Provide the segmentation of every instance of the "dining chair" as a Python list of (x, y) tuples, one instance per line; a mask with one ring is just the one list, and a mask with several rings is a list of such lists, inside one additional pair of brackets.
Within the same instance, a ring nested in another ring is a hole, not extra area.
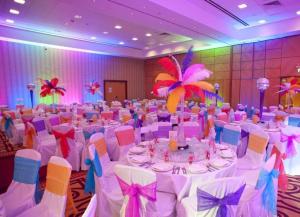
[[(158, 191), (157, 188), (157, 180), (156, 175), (153, 171), (142, 168), (123, 165), (117, 164), (114, 169), (115, 174), (119, 183), (121, 191), (123, 195), (123, 203), (119, 215), (122, 217), (132, 216), (136, 216), (137, 212), (141, 213), (141, 216), (153, 216), (168, 217), (175, 216), (176, 197), (172, 194)], [(131, 212), (127, 207), (132, 206), (135, 199), (139, 201), (136, 208)], [(137, 192), (137, 194), (131, 194), (131, 192)]]
[(35, 216), (44, 217), (65, 217), (65, 211), (67, 198), (67, 194), (72, 167), (65, 159), (56, 156), (52, 156), (48, 164), (47, 168), (46, 185), (44, 193), (41, 202), (37, 205), (15, 216), (20, 217), (31, 217)]
[(5, 211), (7, 217), (14, 217), (16, 216), (25, 210), (32, 208), (35, 204), (35, 191), (37, 186), (38, 180), (38, 174), (40, 166), (41, 160), (41, 155), (37, 151), (30, 149), (24, 149), (16, 152), (14, 163), (14, 168), (13, 179), (6, 192), (0, 195), (0, 201), (2, 201)]
[(75, 141), (75, 132), (74, 128), (70, 126), (60, 125), (59, 126), (55, 126), (52, 131), (52, 132), (56, 139), (57, 145), (56, 154), (57, 156), (65, 158), (72, 166), (73, 170), (79, 171), (80, 170), (81, 154), (83, 146), (83, 144)]
[(82, 216), (83, 217), (94, 217), (96, 216), (97, 204), (97, 199), (96, 195), (93, 195), (87, 207)]
[(119, 158), (117, 159), (121, 160), (124, 160), (129, 149), (135, 145), (135, 134), (134, 129), (132, 126), (128, 126), (121, 126), (115, 129), (115, 134), (118, 142), (119, 148), (117, 152), (118, 152)]
[(239, 205), (239, 201), (243, 194), (246, 186), (246, 183), (244, 179), (239, 177), (227, 177), (225, 178), (220, 178), (205, 182), (201, 182), (197, 183), (197, 189), (195, 193), (181, 200), (181, 206), (178, 206), (177, 212), (177, 216), (182, 217), (204, 217), (208, 216), (213, 217), (230, 216), (235, 217)]
[(183, 123), (184, 133), (185, 138), (194, 138), (192, 137), (199, 139), (201, 138), (201, 129), (200, 125), (196, 122), (188, 121)]

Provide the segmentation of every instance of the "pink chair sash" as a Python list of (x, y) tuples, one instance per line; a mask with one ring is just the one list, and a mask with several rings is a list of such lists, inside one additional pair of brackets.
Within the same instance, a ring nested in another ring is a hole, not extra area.
[(144, 186), (137, 184), (132, 183), (131, 185), (128, 184), (119, 177), (117, 175), (117, 179), (119, 183), (122, 192), (124, 196), (128, 195), (129, 199), (126, 208), (125, 213), (125, 217), (141, 217), (140, 213), (141, 205), (140, 196), (144, 197), (145, 198), (150, 201), (156, 201), (156, 192), (157, 182), (154, 182)]
[(199, 138), (201, 130), (201, 127), (199, 126), (184, 126), (184, 134), (185, 138), (190, 138), (194, 137)]
[(283, 134), (281, 134), (281, 142), (287, 142), (286, 153), (286, 158), (290, 158), (294, 157), (297, 153), (296, 148), (295, 150), (294, 140), (298, 142), (300, 142), (300, 135), (292, 135), (288, 136)]
[(116, 135), (118, 142), (120, 146), (124, 146), (134, 143), (135, 140), (134, 133), (133, 129), (126, 129), (128, 130), (116, 131)]
[(108, 113), (104, 112), (102, 114), (101, 112), (101, 117), (104, 119), (108, 120), (112, 120), (113, 118), (113, 112), (108, 112), (110, 113), (106, 112)]

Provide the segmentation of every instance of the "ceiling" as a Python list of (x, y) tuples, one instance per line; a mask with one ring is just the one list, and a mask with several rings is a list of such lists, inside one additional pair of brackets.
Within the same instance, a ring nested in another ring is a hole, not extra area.
[[(300, 15), (297, 14), (298, 9), (300, 14), (300, 0), (175, 0), (50, 0), (26, 0), (25, 4), (19, 4), (11, 0), (0, 0), (0, 40), (8, 40), (22, 42), (33, 42), (44, 46), (49, 45), (54, 45), (75, 48), (83, 51), (140, 58), (147, 58), (165, 54), (183, 52), (192, 44), (196, 50), (225, 46), (234, 44), (261, 40), (298, 34), (300, 30)], [(11, 8), (19, 11), (18, 15), (9, 13)], [(242, 3), (248, 6), (242, 9), (238, 8)], [(116, 24), (123, 27), (120, 29), (115, 29)], [(7, 19), (13, 20), (15, 23), (8, 23)]]

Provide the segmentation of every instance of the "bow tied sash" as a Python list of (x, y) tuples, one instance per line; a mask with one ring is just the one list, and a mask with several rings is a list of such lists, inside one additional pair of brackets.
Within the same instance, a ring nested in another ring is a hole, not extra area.
[(260, 173), (256, 186), (256, 189), (261, 189), (264, 187), (262, 194), (261, 193), (262, 198), (262, 202), (264, 207), (270, 212), (275, 215), (276, 213), (277, 202), (276, 197), (274, 183), (273, 179), (278, 177), (279, 173), (279, 171), (275, 169), (274, 169), (270, 172), (266, 171), (268, 170), (263, 169)]
[(286, 153), (286, 158), (290, 158), (294, 157), (297, 153), (296, 149), (295, 148), (294, 141), (300, 142), (300, 135), (287, 135), (281, 134), (281, 142), (287, 142)]
[(283, 161), (285, 158), (285, 154), (282, 154), (275, 145), (272, 150), (272, 151), (271, 155), (275, 154), (276, 156), (276, 158), (274, 168), (275, 169), (279, 170), (278, 183), (278, 187), (283, 190), (286, 190), (287, 188), (288, 183), (288, 179), (285, 173), (285, 169), (284, 166)]
[(84, 190), (87, 194), (89, 192), (91, 193), (95, 193), (95, 186), (94, 173), (97, 177), (101, 177), (102, 175), (102, 167), (97, 153), (95, 150), (95, 155), (94, 160), (86, 159), (85, 162), (86, 165), (90, 166), (86, 176), (86, 181)]
[(72, 129), (65, 133), (60, 132), (53, 130), (53, 133), (56, 139), (60, 140), (61, 151), (64, 158), (67, 158), (69, 154), (70, 148), (67, 139), (71, 139), (74, 140), (75, 134), (75, 132), (73, 128)]
[(125, 213), (125, 217), (141, 217), (140, 211), (142, 207), (141, 208), (141, 203), (140, 198), (141, 196), (145, 198), (150, 201), (156, 201), (156, 192), (157, 182), (154, 182), (144, 186), (137, 184), (132, 183), (131, 185), (128, 184), (119, 177), (117, 175), (117, 179), (119, 183), (122, 192), (124, 196), (128, 195), (129, 199), (126, 208)]
[(217, 212), (216, 217), (226, 217), (231, 215), (227, 211), (227, 206), (230, 205), (238, 205), (240, 199), (246, 185), (244, 183), (237, 191), (230, 193), (226, 195), (222, 198), (218, 198), (200, 189), (197, 189), (197, 210), (200, 211), (208, 210), (217, 207), (219, 207)]
[(224, 128), (223, 126), (219, 126), (215, 125), (215, 133), (216, 131), (215, 142), (216, 142), (220, 144), (221, 142), (221, 133), (223, 132)]
[(25, 144), (27, 147), (28, 148), (33, 148), (34, 140), (34, 139), (36, 136), (36, 131), (34, 127), (33, 126), (33, 125), (28, 126), (30, 125), (27, 123), (27, 127), (25, 131)]
[(11, 117), (3, 117), (2, 122), (3, 126), (4, 124), (4, 129), (5, 133), (9, 139), (10, 138), (13, 136), (12, 133), (12, 128), (10, 128), (14, 125), (13, 121)]

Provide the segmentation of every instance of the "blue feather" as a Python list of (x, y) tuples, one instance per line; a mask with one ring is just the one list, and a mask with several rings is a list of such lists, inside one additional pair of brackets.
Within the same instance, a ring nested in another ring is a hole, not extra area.
[(186, 70), (190, 65), (192, 61), (193, 55), (193, 50), (192, 52), (193, 46), (191, 46), (188, 51), (183, 60), (182, 67), (182, 75), (184, 74)]
[(218, 100), (219, 101), (223, 102), (224, 100), (222, 97), (212, 92), (204, 90), (205, 96), (206, 98), (213, 99), (211, 98), (216, 97)]

